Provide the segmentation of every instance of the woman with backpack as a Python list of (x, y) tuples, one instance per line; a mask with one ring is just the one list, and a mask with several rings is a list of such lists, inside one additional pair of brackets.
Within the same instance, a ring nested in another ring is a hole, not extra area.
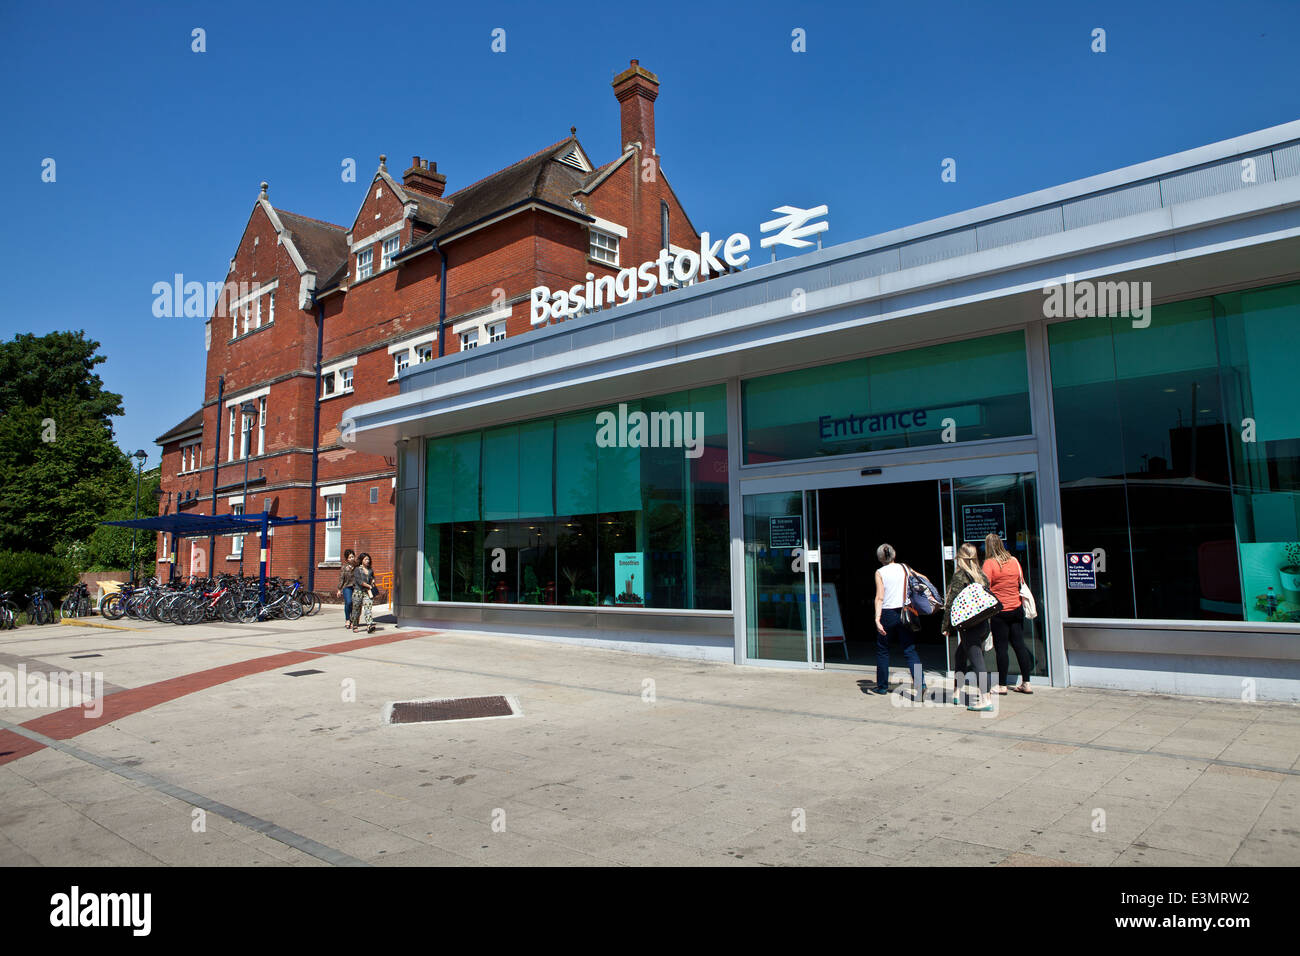
[(1026, 613), (1020, 590), (1024, 582), (1023, 572), (1017, 558), (1010, 554), (999, 535), (990, 532), (985, 539), (985, 560), (982, 569), (989, 582), (989, 589), (1001, 602), (1003, 610), (993, 617), (991, 623), (998, 673), (998, 683), (994, 693), (1006, 695), (1009, 662), (1008, 643), (1015, 650), (1021, 678), (1020, 684), (1014, 688), (1018, 693), (1033, 694), (1029, 680), (1034, 665), (1023, 639), (1023, 625)]
[(877, 632), (877, 665), (875, 694), (888, 694), (891, 638), (897, 640), (901, 646), (909, 669), (913, 676), (915, 693), (919, 696), (924, 693), (924, 673), (911, 630), (904, 624), (902, 616), (908, 593), (907, 571), (904, 566), (895, 562), (896, 552), (890, 544), (881, 544), (877, 550), (877, 558), (881, 565), (875, 574), (875, 621)]
[(967, 709), (973, 711), (990, 711), (994, 709), (993, 699), (984, 692), (987, 682), (984, 660), (984, 642), (991, 632), (988, 617), (979, 618), (979, 623), (955, 626), (952, 621), (954, 603), (964, 590), (974, 583), (986, 587), (988, 582), (978, 562), (978, 552), (974, 545), (964, 542), (958, 550), (955, 562), (955, 571), (951, 579), (945, 596), (942, 629), (945, 639), (955, 632), (958, 637), (956, 659), (969, 667), (969, 671), (955, 673), (953, 704), (959, 704), (964, 678), (973, 670), (976, 680), (975, 695), (972, 701), (968, 695)]

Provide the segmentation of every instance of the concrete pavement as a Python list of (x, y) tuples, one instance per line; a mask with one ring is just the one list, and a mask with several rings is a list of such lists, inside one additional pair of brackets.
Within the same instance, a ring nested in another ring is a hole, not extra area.
[[(503, 636), (383, 627), (372, 638), (343, 631), (336, 608), (297, 622), (182, 627), (125, 621), (128, 631), (66, 625), (0, 634), (0, 676), (86, 670), (103, 674), (102, 714), (13, 698), (0, 708), (0, 858), (4, 865), (663, 865), (1300, 865), (1300, 707), (1039, 687), (1035, 696), (1004, 696), (992, 718), (952, 707), (900, 706), (902, 699), (867, 695), (867, 672), (773, 670), (650, 657)], [(497, 694), (517, 697), (523, 715), (514, 719), (389, 726), (380, 721), (385, 702)]]

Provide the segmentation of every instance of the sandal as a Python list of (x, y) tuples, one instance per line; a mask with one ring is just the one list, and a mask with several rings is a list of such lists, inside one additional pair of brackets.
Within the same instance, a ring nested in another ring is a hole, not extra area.
[(1024, 683), (1017, 685), (1013, 688), (1016, 692), (1031, 695), (1034, 693), (1028, 684)]

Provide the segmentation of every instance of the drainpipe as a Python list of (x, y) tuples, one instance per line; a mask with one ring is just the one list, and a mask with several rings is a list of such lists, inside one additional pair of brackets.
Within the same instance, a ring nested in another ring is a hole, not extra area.
[(446, 292), (447, 259), (445, 252), (439, 245), (435, 237), (433, 245), (441, 260), (440, 269), (439, 327), (439, 336), (438, 341), (439, 345), (438, 354), (441, 359), (445, 353), (445, 340)]
[[(220, 450), (222, 431), (222, 419), (224, 388), (224, 375), (220, 375), (219, 379), (218, 398), (218, 414), (216, 426), (216, 442), (214, 451), (213, 470), (213, 486), (211, 512), (211, 516), (216, 517), (217, 501), (218, 471), (220, 459)], [(214, 533), (209, 540), (209, 576), (215, 576), (216, 564), (216, 537)]]
[(316, 567), (316, 542), (315, 538), (318, 490), (319, 434), (321, 391), (321, 370), (323, 351), (323, 304), (316, 299), (318, 326), (315, 389), (313, 443), (310, 495), (309, 553), (309, 561), (307, 579), (307, 592), (314, 592), (314, 574)]

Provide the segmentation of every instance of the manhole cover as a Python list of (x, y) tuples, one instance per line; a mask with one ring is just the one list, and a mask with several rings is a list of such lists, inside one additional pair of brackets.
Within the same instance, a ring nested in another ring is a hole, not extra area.
[(386, 707), (385, 722), (389, 724), (401, 724), (498, 718), (518, 716), (518, 709), (510, 699), (503, 696), (476, 697), (394, 702)]
[(284, 676), (298, 677), (316, 674), (325, 673), (321, 670), (315, 669), (307, 669), (291, 672), (286, 672)]

